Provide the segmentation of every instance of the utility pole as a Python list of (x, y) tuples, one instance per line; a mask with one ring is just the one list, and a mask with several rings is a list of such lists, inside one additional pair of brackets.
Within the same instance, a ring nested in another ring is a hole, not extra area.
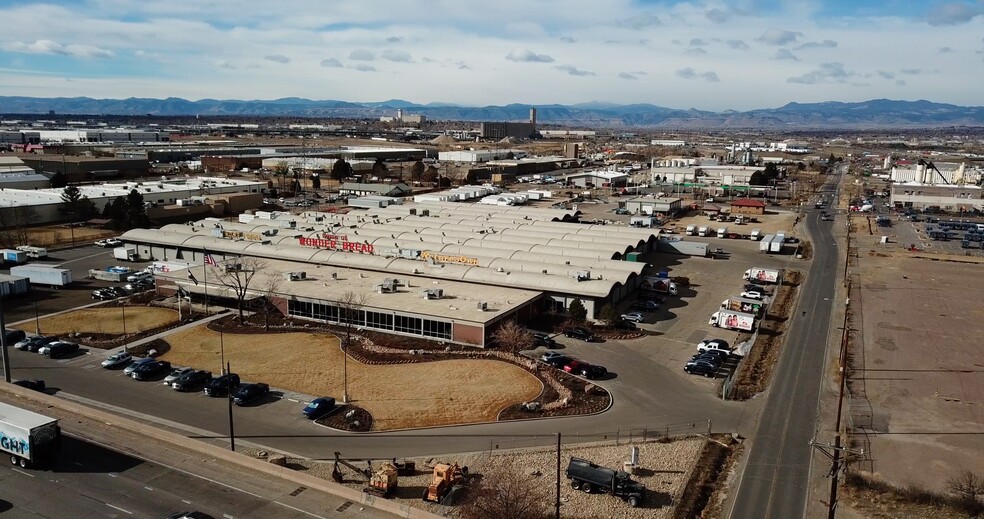
[[(235, 452), (235, 436), (234, 432), (233, 409), (232, 378), (229, 376), (227, 378), (227, 388), (228, 410), (230, 444), (231, 451)], [(230, 375), (231, 375), (231, 370), (228, 363), (225, 365), (226, 371), (226, 375)]]
[(561, 478), (561, 439), (562, 435), (558, 431), (557, 436), (556, 461), (556, 479), (555, 502), (555, 519), (560, 519), (560, 510), (561, 502), (560, 498)]
[[(4, 311), (2, 294), (0, 294), (0, 361), (2, 365), (4, 381), (8, 383), (11, 381), (10, 371), (10, 367), (7, 342)], [(10, 292), (13, 290), (11, 285)]]

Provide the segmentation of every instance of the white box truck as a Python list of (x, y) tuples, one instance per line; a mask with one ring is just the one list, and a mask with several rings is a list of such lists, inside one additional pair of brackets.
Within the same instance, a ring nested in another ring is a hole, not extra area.
[(696, 225), (688, 225), (686, 228), (686, 235), (692, 236), (696, 235), (697, 228)]
[(761, 317), (764, 311), (765, 305), (764, 301), (737, 297), (731, 297), (721, 302), (720, 309), (752, 314), (757, 317)]
[(11, 463), (25, 468), (42, 463), (49, 460), (56, 454), (60, 444), (61, 433), (57, 419), (51, 418), (4, 403), (0, 403), (0, 448), (10, 456)]
[(678, 295), (678, 288), (676, 284), (668, 279), (651, 276), (643, 276), (641, 280), (640, 287), (641, 290), (676, 296)]
[(785, 237), (782, 235), (776, 235), (770, 243), (769, 249), (769, 253), (781, 253), (785, 242)]
[(130, 246), (125, 246), (123, 247), (118, 247), (113, 249), (114, 258), (119, 260), (126, 261), (138, 261), (139, 257), (137, 253), (136, 247)]
[(722, 239), (726, 237), (728, 232), (728, 227), (726, 226), (722, 226), (717, 229), (717, 237)]
[(704, 237), (708, 235), (709, 230), (707, 226), (700, 226), (698, 229), (698, 236), (700, 236)]
[(753, 241), (757, 241), (761, 239), (762, 238), (762, 234), (760, 229), (753, 229), (749, 235), (749, 239)]
[(755, 316), (749, 313), (738, 312), (727, 310), (720, 310), (712, 314), (708, 322), (711, 326), (738, 331), (753, 331)]
[(34, 259), (41, 259), (47, 257), (48, 253), (46, 249), (41, 247), (37, 247), (26, 245), (22, 246), (19, 246), (15, 249), (17, 250), (25, 252), (29, 258)]
[(759, 251), (762, 252), (768, 253), (770, 250), (772, 240), (776, 237), (772, 234), (768, 234), (763, 237), (759, 245)]
[(30, 264), (26, 265), (15, 266), (10, 268), (10, 275), (24, 277), (29, 279), (32, 284), (49, 285), (54, 287), (61, 286), (65, 286), (71, 284), (73, 280), (71, 270), (62, 268), (57, 265)]
[(775, 284), (779, 282), (781, 271), (777, 269), (773, 269), (754, 267), (745, 271), (743, 275), (744, 280), (765, 284)]

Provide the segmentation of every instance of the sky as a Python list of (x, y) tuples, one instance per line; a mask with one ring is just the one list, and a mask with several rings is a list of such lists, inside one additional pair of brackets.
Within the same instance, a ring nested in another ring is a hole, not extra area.
[(648, 103), (671, 108), (721, 111), (780, 107), (790, 102), (861, 101), (881, 98), (930, 101), (970, 106), (984, 106), (984, 0), (687, 0), (425, 0), (193, 0), (89, 0), (65, 1), (0, 0), (0, 96), (125, 98), (248, 99), (300, 98), (368, 102), (401, 99), (417, 103), (450, 103), (472, 106), (511, 104)]

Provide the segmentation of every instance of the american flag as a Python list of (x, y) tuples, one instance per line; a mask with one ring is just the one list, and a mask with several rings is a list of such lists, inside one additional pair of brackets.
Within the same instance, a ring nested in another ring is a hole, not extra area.
[(217, 264), (213, 257), (209, 254), (205, 254), (204, 259), (206, 265), (217, 266)]

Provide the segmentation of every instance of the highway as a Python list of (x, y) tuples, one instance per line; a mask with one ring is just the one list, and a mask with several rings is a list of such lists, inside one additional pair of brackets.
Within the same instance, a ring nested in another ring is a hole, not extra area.
[[(360, 510), (358, 506), (336, 511), (346, 500), (308, 488), (292, 496), (298, 488), (282, 480), (258, 474), (239, 472), (217, 463), (208, 463), (173, 452), (166, 453), (167, 464), (139, 459), (82, 439), (65, 435), (58, 460), (50, 468), (22, 469), (8, 465), (0, 466), (0, 514), (13, 519), (62, 518), (82, 519), (115, 517), (164, 518), (175, 512), (199, 510), (218, 518), (250, 518), (273, 517), (289, 519), (339, 518), (343, 517), (390, 518), (396, 517), (371, 509)], [(165, 454), (160, 446), (141, 446), (142, 453)], [(61, 423), (71, 429), (71, 423)]]
[[(805, 283), (801, 286), (798, 312), (788, 330), (782, 353), (746, 463), (730, 518), (763, 518), (790, 519), (804, 516), (809, 483), (812, 448), (808, 443), (814, 436), (819, 393), (824, 369), (829, 327), (834, 302), (835, 286), (840, 275), (837, 246), (830, 227), (833, 223), (820, 221), (819, 212), (810, 209), (805, 218), (807, 232), (814, 246), (814, 257)], [(836, 174), (822, 188), (828, 199), (837, 200), (837, 183), (843, 174)]]

